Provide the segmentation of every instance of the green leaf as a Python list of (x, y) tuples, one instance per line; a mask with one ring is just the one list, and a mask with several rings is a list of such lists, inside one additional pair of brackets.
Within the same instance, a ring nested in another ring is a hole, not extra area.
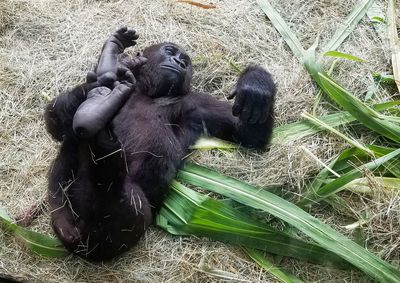
[(179, 235), (193, 235), (202, 236), (232, 244), (255, 248), (279, 255), (287, 256), (315, 263), (342, 268), (347, 267), (345, 261), (333, 253), (326, 250), (315, 244), (307, 242), (283, 232), (273, 228), (269, 225), (255, 220), (248, 215), (241, 212), (224, 202), (215, 200), (200, 194), (173, 180), (170, 185), (170, 191), (159, 213), (156, 218), (157, 225), (172, 234)]
[[(366, 152), (356, 148), (351, 148), (345, 150), (330, 162), (329, 166), (327, 167), (339, 174), (345, 174), (349, 172), (354, 169), (353, 164), (360, 166), (372, 160), (371, 156), (365, 153)], [(308, 187), (307, 192), (303, 195), (307, 195), (314, 194), (311, 192), (317, 192), (322, 186), (331, 181), (330, 179), (331, 174), (329, 169), (325, 168), (321, 170)], [(384, 163), (382, 167), (387, 170), (395, 176), (400, 178), (400, 161), (397, 157), (396, 159), (392, 159), (390, 163)], [(368, 148), (373, 152), (375, 156), (380, 157), (384, 156), (396, 150), (395, 148), (382, 147), (382, 146), (369, 145)], [(382, 169), (376, 173), (381, 174), (385, 173)], [(313, 203), (308, 203), (310, 206)]]
[(335, 33), (332, 38), (322, 49), (324, 53), (330, 50), (336, 50), (353, 31), (359, 22), (364, 16), (368, 10), (374, 2), (374, 0), (361, 0), (358, 4), (354, 6), (352, 11), (346, 19), (346, 21), (342, 24), (340, 26)]
[(400, 41), (398, 35), (396, 23), (397, 14), (396, 13), (396, 0), (389, 0), (388, 5), (388, 9), (387, 13), (388, 17), (388, 22), (387, 27), (390, 47), (392, 52), (392, 65), (394, 77), (399, 93), (400, 91)]
[(62, 258), (68, 255), (69, 253), (58, 239), (36, 232), (23, 228), (18, 226), (14, 233), (23, 240), (30, 250), (42, 256), (53, 258)]
[(194, 145), (190, 147), (191, 149), (204, 150), (217, 149), (224, 150), (228, 150), (237, 149), (240, 145), (236, 144), (216, 138), (213, 137), (203, 136), (198, 139)]
[(0, 207), (0, 218), (3, 218), (3, 222), (6, 223), (7, 226), (15, 226), (13, 225), (17, 226), (11, 222), (15, 221), (11, 218), (3, 207)]
[(386, 119), (382, 119), (380, 114), (365, 104), (326, 75), (322, 73), (318, 73), (318, 79), (317, 81), (324, 90), (330, 97), (333, 100), (347, 111), (361, 123), (372, 130), (396, 142), (400, 143), (400, 128), (398, 125), (391, 122)]
[(345, 189), (355, 192), (364, 193), (372, 193), (371, 187), (370, 186), (372, 180), (372, 183), (380, 186), (387, 190), (400, 190), (400, 178), (382, 177), (373, 177), (373, 179), (369, 178), (361, 178), (355, 179), (350, 182), (344, 186), (344, 190)]
[[(295, 122), (280, 126), (274, 129), (271, 143), (276, 144), (287, 143), (303, 138), (307, 136), (312, 135), (324, 130), (324, 128), (320, 126), (314, 124), (307, 120), (302, 120), (304, 121)], [(357, 120), (346, 111), (336, 113), (318, 117), (318, 119), (331, 127), (335, 127), (346, 124)], [(373, 105), (372, 108), (377, 111), (382, 111), (391, 108), (400, 104), (400, 100), (396, 100), (398, 101), (394, 101)]]
[[(289, 143), (296, 140), (315, 134), (324, 130), (326, 128), (314, 124), (307, 120), (300, 121), (291, 123), (277, 127), (273, 130), (273, 136), (271, 142), (273, 144)], [(205, 150), (215, 149), (226, 150), (231, 150), (239, 148), (239, 145), (216, 138), (206, 136), (202, 136), (190, 149)], [(346, 111), (336, 113), (318, 117), (318, 119), (331, 127), (335, 127), (356, 121), (356, 119)], [(377, 111), (381, 111), (389, 109), (400, 104), (400, 100), (371, 105), (371, 107)]]
[(372, 21), (381, 23), (385, 23), (385, 22), (384, 18), (378, 17), (379, 16), (375, 16), (371, 18)]
[(286, 42), (296, 57), (300, 59), (304, 57), (305, 51), (300, 42), (296, 36), (289, 27), (280, 15), (267, 0), (257, 0), (257, 3), (270, 20), (274, 26), (278, 31)]
[(311, 122), (325, 129), (330, 131), (330, 132), (335, 134), (345, 140), (350, 144), (371, 155), (374, 154), (369, 149), (365, 147), (360, 143), (356, 140), (348, 137), (324, 122), (315, 117), (314, 117), (308, 113), (304, 112), (301, 116), (307, 119)]
[(365, 60), (353, 55), (340, 52), (336, 51), (328, 51), (324, 53), (324, 56), (334, 57), (337, 58), (341, 58), (350, 60), (360, 62), (365, 62)]
[(275, 276), (279, 281), (287, 283), (302, 283), (303, 281), (286, 271), (278, 267), (270, 261), (258, 251), (254, 249), (244, 248), (245, 251), (249, 256), (251, 258), (268, 272)]
[(0, 209), (0, 220), (6, 228), (8, 230), (22, 240), (25, 245), (32, 251), (42, 256), (53, 258), (62, 258), (68, 255), (69, 253), (58, 239), (26, 229), (15, 224), (13, 220), (1, 206)]
[(354, 169), (350, 171), (338, 178), (332, 181), (315, 191), (311, 191), (305, 195), (303, 200), (299, 202), (299, 205), (302, 206), (309, 204), (313, 202), (317, 202), (323, 199), (344, 189), (345, 185), (356, 179), (361, 177), (363, 174), (363, 170), (373, 170), (378, 167), (389, 161), (400, 154), (400, 149), (398, 149), (384, 156), (372, 161), (362, 165), (358, 168)]
[(374, 79), (377, 83), (381, 83), (385, 84), (394, 85), (396, 83), (393, 75), (383, 74), (377, 73), (373, 73), (372, 75)]
[(384, 11), (383, 10), (383, 6), (387, 4), (386, 3), (380, 2), (381, 3), (374, 2), (373, 4), (367, 12), (368, 17), (372, 23), (373, 28), (378, 36), (382, 41), (386, 41), (387, 40), (386, 29), (385, 21), (386, 15)]
[(197, 165), (186, 163), (184, 167), (178, 172), (178, 178), (183, 181), (223, 195), (243, 204), (265, 211), (286, 222), (295, 227), (317, 242), (320, 246), (335, 253), (372, 277), (381, 282), (400, 282), (400, 271), (345, 237), (327, 225), (307, 213), (297, 206), (273, 194), (226, 176), (221, 175), (216, 172)]

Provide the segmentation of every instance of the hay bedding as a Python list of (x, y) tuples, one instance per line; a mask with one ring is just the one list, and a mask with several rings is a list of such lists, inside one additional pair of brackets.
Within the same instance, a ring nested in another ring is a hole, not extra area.
[[(123, 24), (137, 28), (141, 35), (138, 45), (132, 52), (153, 43), (169, 40), (179, 43), (188, 50), (194, 61), (194, 88), (209, 91), (222, 98), (234, 84), (236, 75), (227, 63), (227, 59), (242, 67), (251, 62), (261, 64), (273, 73), (279, 87), (278, 99), (276, 107), (277, 125), (297, 120), (301, 112), (312, 108), (315, 88), (301, 65), (292, 55), (283, 41), (253, 1), (214, 1), (218, 9), (206, 10), (169, 0), (147, 1), (143, 0), (109, 1), (73, 0), (0, 0), (0, 204), (13, 216), (45, 197), (47, 169), (56, 152), (57, 146), (45, 132), (42, 117), (43, 108), (47, 100), (56, 96), (60, 91), (82, 81), (86, 73), (94, 64), (103, 42), (111, 32)], [(217, 282), (236, 280), (247, 282), (272, 282), (276, 280), (252, 262), (238, 249), (205, 239), (173, 237), (153, 227), (136, 248), (114, 261), (103, 264), (92, 264), (72, 256), (62, 260), (51, 260), (35, 256), (25, 249), (13, 238), (0, 233), (0, 274), (8, 274), (31, 281), (50, 282)], [(215, 152), (195, 153), (193, 157), (202, 163), (242, 180), (260, 185), (276, 182), (284, 183), (294, 199), (303, 190), (306, 178), (319, 170), (318, 165), (301, 150), (300, 146), (305, 146), (321, 159), (326, 160), (345, 147), (342, 141), (328, 135), (319, 135), (291, 145), (273, 146), (271, 152), (261, 155), (250, 152), (221, 153)], [(280, 0), (272, 2), (298, 35), (304, 45), (309, 46), (320, 32), (322, 43), (330, 38), (336, 27), (356, 2), (339, 0), (299, 1)], [(345, 196), (359, 214), (376, 215), (365, 235), (371, 240), (369, 248), (387, 260), (399, 260), (399, 198), (399, 194), (392, 193), (369, 196)], [(340, 50), (366, 59), (368, 63), (360, 64), (341, 62), (334, 77), (355, 92), (364, 90), (372, 81), (367, 74), (373, 71), (384, 72), (389, 70), (389, 55), (385, 43), (380, 41), (368, 22), (364, 20)], [(357, 272), (336, 271), (287, 259), (282, 262), (285, 267), (306, 281), (341, 282), (365, 282), (365, 278)], [(313, 209), (313, 213), (346, 234), (340, 225), (346, 224), (346, 218), (329, 208), (320, 206)], [(31, 226), (36, 231), (52, 234), (49, 224), (49, 210), (45, 211)], [(209, 268), (226, 272), (223, 279), (207, 274)], [(389, 95), (380, 89), (378, 96), (383, 99)], [(326, 108), (320, 108), (318, 113), (324, 113)]]

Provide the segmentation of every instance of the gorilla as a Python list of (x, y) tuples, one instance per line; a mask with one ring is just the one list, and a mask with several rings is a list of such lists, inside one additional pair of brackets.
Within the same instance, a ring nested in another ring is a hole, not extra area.
[(259, 66), (251, 65), (242, 72), (228, 99), (235, 98), (234, 104), (218, 100), (209, 94), (191, 90), (192, 62), (186, 51), (176, 44), (168, 42), (153, 45), (144, 49), (143, 53), (132, 57), (124, 53), (125, 48), (135, 45), (139, 35), (133, 30), (125, 27), (118, 30), (105, 42), (96, 68), (87, 75), (86, 82), (58, 96), (46, 106), (45, 119), (47, 130), (53, 138), (61, 144), (58, 154), (49, 171), (48, 182), (48, 199), (51, 209), (51, 223), (56, 234), (68, 250), (89, 260), (98, 261), (111, 259), (135, 245), (152, 222), (168, 190), (168, 184), (174, 177), (190, 147), (203, 134), (238, 143), (245, 147), (263, 150), (269, 143), (273, 126), (273, 110), (276, 88), (270, 74)]

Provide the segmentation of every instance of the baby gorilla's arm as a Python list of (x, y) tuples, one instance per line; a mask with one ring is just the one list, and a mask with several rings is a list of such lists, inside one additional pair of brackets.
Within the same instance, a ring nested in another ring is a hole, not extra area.
[(80, 138), (91, 138), (107, 125), (107, 124), (123, 105), (127, 99), (129, 94), (135, 86), (136, 81), (131, 71), (147, 62), (147, 59), (141, 56), (132, 59), (127, 54), (123, 53), (126, 47), (135, 46), (138, 36), (135, 30), (124, 27), (116, 31), (104, 44), (95, 72), (88, 72), (87, 79), (87, 83), (96, 83), (99, 87), (88, 94), (87, 98), (78, 109), (74, 117), (73, 124), (73, 129), (76, 135)]
[[(95, 71), (98, 82), (100, 86), (106, 86), (111, 88), (116, 80), (117, 82), (117, 73), (122, 71), (118, 71), (118, 63), (119, 55), (123, 53), (126, 48), (136, 45), (136, 41), (139, 37), (135, 30), (124, 27), (118, 30), (104, 43), (97, 67)], [(131, 71), (126, 67), (126, 76), (133, 80), (133, 75)]]
[(132, 70), (139, 67), (145, 63), (147, 59), (139, 55), (135, 58), (131, 59), (127, 54), (123, 53), (126, 48), (136, 45), (136, 41), (139, 36), (135, 30), (122, 27), (107, 39), (103, 46), (101, 54), (99, 58), (98, 64), (94, 72), (90, 72), (88, 75), (88, 82), (97, 81), (100, 86), (105, 86), (111, 88), (114, 86), (117, 81), (121, 81), (121, 77), (133, 84), (135, 83), (135, 79), (132, 73)]

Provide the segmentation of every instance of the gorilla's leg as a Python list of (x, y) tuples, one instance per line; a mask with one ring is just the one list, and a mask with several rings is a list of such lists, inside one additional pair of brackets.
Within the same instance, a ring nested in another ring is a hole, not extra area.
[(75, 135), (73, 131), (72, 126), (73, 118), (78, 108), (82, 102), (86, 100), (87, 93), (94, 88), (97, 87), (97, 83), (86, 83), (76, 87), (69, 91), (62, 93), (47, 104), (44, 115), (47, 131), (51, 134), (54, 139), (58, 141), (62, 141), (66, 137), (75, 138)]
[(62, 145), (58, 155), (49, 171), (48, 190), (48, 200), (51, 211), (51, 220), (54, 231), (60, 239), (68, 248), (73, 249), (79, 242), (81, 238), (80, 231), (76, 222), (77, 215), (74, 215), (74, 208), (71, 201), (73, 197), (72, 192), (73, 188), (77, 185), (78, 159), (78, 144), (71, 140), (65, 140)]
[(128, 98), (132, 89), (130, 84), (118, 84), (112, 91), (106, 87), (99, 87), (92, 90), (88, 93), (87, 98), (79, 107), (76, 111), (76, 113), (73, 119), (73, 129), (76, 135), (80, 138), (90, 138), (94, 136), (110, 122), (112, 118), (120, 109)]
[(82, 239), (83, 247), (74, 251), (79, 255), (91, 260), (96, 261), (107, 260), (119, 255), (128, 250), (138, 242), (145, 231), (151, 223), (152, 219), (151, 209), (147, 199), (142, 190), (138, 185), (130, 181), (128, 177), (121, 183), (117, 183), (111, 186), (105, 191), (99, 192), (99, 205), (96, 214), (91, 213), (86, 215), (87, 218), (83, 220), (87, 223), (88, 230), (83, 233), (84, 235)]

